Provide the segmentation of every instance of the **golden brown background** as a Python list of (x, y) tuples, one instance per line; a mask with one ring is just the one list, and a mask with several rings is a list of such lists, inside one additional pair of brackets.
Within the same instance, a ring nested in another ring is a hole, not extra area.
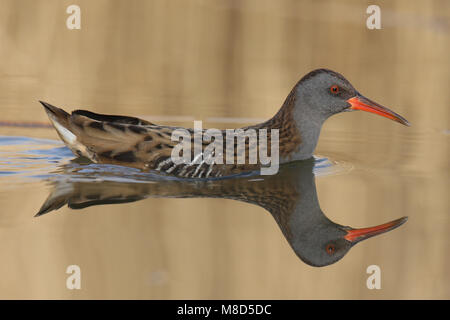
[[(450, 298), (449, 136), (450, 24), (450, 1), (206, 1), (112, 1), (0, 0), (0, 120), (6, 122), (49, 122), (37, 99), (71, 110), (82, 106), (96, 112), (152, 117), (162, 122), (192, 126), (191, 119), (203, 120), (208, 126), (233, 127), (225, 120), (238, 117), (234, 122), (250, 122), (270, 117), (275, 113), (294, 84), (304, 74), (318, 67), (326, 67), (344, 74), (361, 93), (405, 116), (413, 125), (408, 128), (373, 115), (357, 112), (337, 116), (325, 123), (317, 153), (353, 168), (350, 172), (316, 179), (321, 208), (335, 222), (356, 227), (376, 225), (407, 214), (409, 221), (399, 229), (358, 245), (340, 262), (326, 268), (313, 268), (301, 262), (289, 246), (271, 216), (259, 207), (228, 200), (196, 199), (150, 199), (130, 204), (101, 206), (75, 212), (67, 208), (40, 218), (33, 218), (51, 188), (44, 182), (25, 182), (0, 177), (0, 298), (86, 298), (191, 299), (244, 298), (251, 299), (356, 298), (369, 299)], [(58, 139), (53, 129), (10, 127), (0, 127), (0, 134)], [(78, 264), (82, 272), (82, 290), (66, 290), (66, 266)], [(381, 6), (382, 30), (366, 29), (366, 8), (370, 3)], [(65, 9), (73, 3), (81, 7), (81, 30), (67, 30)], [(372, 264), (380, 265), (382, 273), (382, 290), (368, 290), (366, 268)]]

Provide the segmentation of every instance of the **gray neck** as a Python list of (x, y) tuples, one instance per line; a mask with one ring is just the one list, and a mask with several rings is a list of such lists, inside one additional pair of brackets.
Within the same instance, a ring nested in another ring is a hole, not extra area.
[(325, 120), (315, 114), (311, 112), (309, 107), (307, 107), (299, 101), (294, 109), (293, 113), (293, 117), (298, 130), (301, 136), (301, 143), (297, 152), (295, 152), (293, 156), (293, 160), (303, 160), (311, 158), (317, 145), (322, 125)]
[(314, 172), (312, 166), (311, 171), (303, 171), (305, 172), (298, 181), (296, 188), (295, 188), (299, 195), (294, 211), (290, 217), (289, 224), (289, 228), (293, 234), (300, 235), (304, 235), (307, 230), (310, 230), (312, 225), (323, 224), (327, 224), (331, 222), (323, 213), (320, 207), (317, 195)]
[(327, 218), (321, 209), (317, 198), (317, 194), (313, 172), (311, 175), (305, 179), (302, 177), (300, 181), (298, 191), (300, 196), (294, 210), (287, 223), (287, 228), (291, 237), (288, 239), (291, 246), (300, 259), (310, 265), (316, 265), (317, 261), (316, 257), (320, 257), (320, 247), (321, 239), (326, 239), (328, 235), (338, 230), (338, 225)]

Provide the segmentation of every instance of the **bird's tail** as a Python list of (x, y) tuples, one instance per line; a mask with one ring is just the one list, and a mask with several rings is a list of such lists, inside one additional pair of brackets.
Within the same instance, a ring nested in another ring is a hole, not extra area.
[(76, 141), (76, 137), (74, 133), (70, 129), (69, 120), (70, 114), (63, 110), (43, 101), (39, 101), (44, 107), (52, 124), (56, 130), (61, 139), (70, 147), (74, 145)]

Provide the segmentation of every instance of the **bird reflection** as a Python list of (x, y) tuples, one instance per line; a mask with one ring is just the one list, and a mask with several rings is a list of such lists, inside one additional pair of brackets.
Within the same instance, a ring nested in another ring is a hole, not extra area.
[(405, 217), (374, 227), (356, 229), (338, 224), (327, 218), (320, 208), (317, 196), (314, 173), (314, 159), (282, 165), (277, 175), (267, 176), (250, 175), (220, 180), (210, 180), (164, 179), (157, 175), (149, 175), (137, 182), (138, 173), (132, 173), (133, 180), (126, 176), (116, 179), (109, 179), (100, 173), (95, 179), (95, 170), (100, 165), (87, 166), (67, 165), (61, 169), (66, 174), (58, 175), (58, 179), (51, 182), (55, 187), (37, 214), (39, 216), (58, 209), (66, 204), (73, 209), (80, 209), (95, 205), (114, 204), (138, 201), (149, 197), (192, 198), (201, 197), (231, 199), (258, 205), (269, 211), (279, 226), (283, 234), (299, 258), (309, 265), (318, 267), (332, 264), (344, 257), (355, 244), (370, 237), (384, 233), (400, 226), (408, 219)]

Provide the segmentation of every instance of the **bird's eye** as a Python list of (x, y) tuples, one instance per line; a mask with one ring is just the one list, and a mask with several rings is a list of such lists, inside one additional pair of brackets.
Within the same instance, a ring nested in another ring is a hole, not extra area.
[(335, 247), (334, 245), (330, 243), (330, 245), (329, 243), (326, 247), (326, 252), (330, 255), (332, 255), (335, 251)]
[(331, 93), (336, 94), (338, 94), (340, 90), (339, 86), (335, 85), (332, 85), (330, 88)]

